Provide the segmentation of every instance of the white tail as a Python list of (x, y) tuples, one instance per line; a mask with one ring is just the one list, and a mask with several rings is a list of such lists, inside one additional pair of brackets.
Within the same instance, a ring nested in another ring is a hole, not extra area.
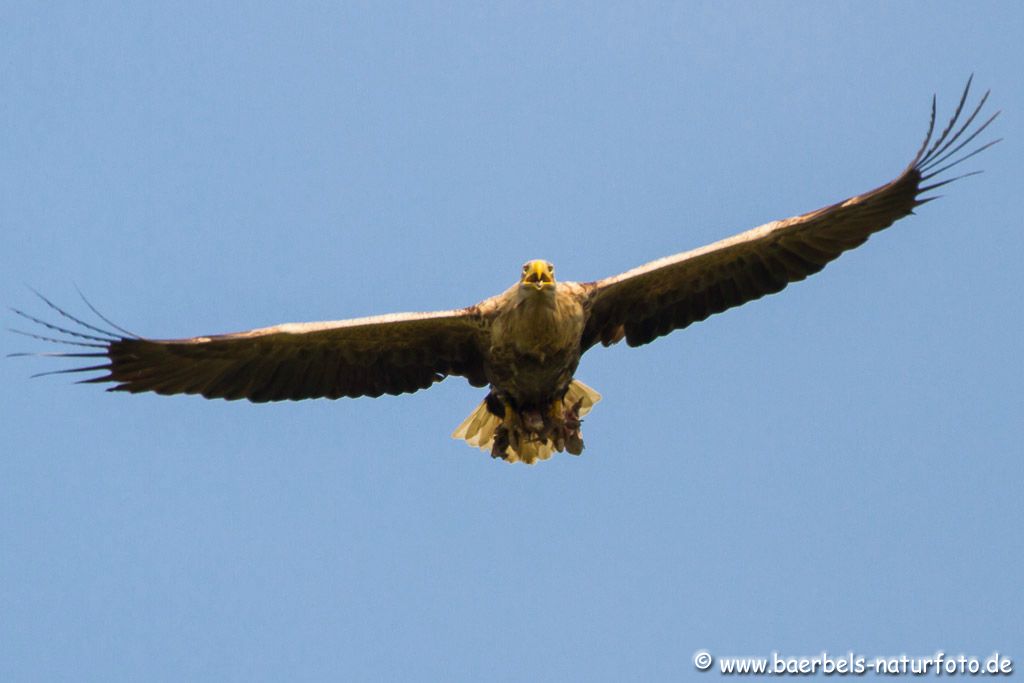
[[(488, 411), (485, 400), (462, 422), (452, 434), (453, 438), (465, 440), (469, 445), (490, 452), (493, 446), (496, 431), (502, 423), (502, 419)], [(562, 402), (568, 409), (579, 402), (578, 414), (581, 418), (588, 413), (601, 398), (600, 394), (580, 381), (574, 379), (568, 389)], [(509, 463), (521, 461), (529, 464), (550, 458), (555, 449), (551, 442), (527, 441), (520, 444), (518, 453), (510, 446), (507, 451)]]

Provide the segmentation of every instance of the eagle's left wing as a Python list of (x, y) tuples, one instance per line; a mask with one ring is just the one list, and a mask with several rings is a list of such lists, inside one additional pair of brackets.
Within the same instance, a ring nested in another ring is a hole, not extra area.
[(604, 280), (589, 283), (591, 307), (582, 342), (584, 350), (599, 342), (609, 345), (625, 337), (629, 346), (638, 346), (724, 310), (781, 290), (789, 283), (805, 279), (848, 250), (865, 242), (871, 234), (880, 231), (935, 197), (922, 198), (922, 194), (957, 179), (953, 178), (925, 184), (929, 180), (999, 141), (995, 140), (954, 158), (994, 120), (999, 111), (972, 131), (967, 132), (988, 97), (987, 91), (965, 122), (955, 130), (970, 88), (970, 79), (952, 119), (933, 144), (935, 105), (934, 97), (928, 134), (914, 160), (898, 178), (874, 190), (798, 217), (772, 222), (702, 248), (667, 257)]

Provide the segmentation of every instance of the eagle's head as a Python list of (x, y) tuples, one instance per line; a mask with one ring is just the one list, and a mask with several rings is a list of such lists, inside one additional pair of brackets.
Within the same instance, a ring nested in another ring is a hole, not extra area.
[(536, 289), (537, 292), (547, 289), (553, 291), (555, 286), (554, 268), (553, 264), (547, 261), (539, 259), (535, 259), (527, 262), (523, 265), (520, 282), (520, 289)]

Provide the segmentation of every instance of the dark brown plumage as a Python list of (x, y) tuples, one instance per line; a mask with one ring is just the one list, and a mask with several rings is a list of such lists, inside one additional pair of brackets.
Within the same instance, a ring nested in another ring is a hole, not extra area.
[(661, 259), (619, 275), (595, 282), (595, 298), (583, 339), (584, 350), (598, 342), (613, 343), (622, 333), (630, 346), (638, 346), (727, 309), (781, 290), (788, 284), (818, 272), (844, 252), (863, 244), (871, 234), (878, 232), (932, 199), (920, 195), (965, 176), (927, 183), (938, 175), (999, 141), (992, 141), (951, 162), (953, 158), (996, 118), (998, 111), (963, 138), (988, 98), (987, 91), (959, 129), (953, 134), (970, 90), (970, 80), (946, 129), (930, 147), (937, 107), (933, 97), (929, 130), (919, 152), (899, 177), (883, 186), (810, 213), (770, 223), (696, 250)]
[(922, 195), (958, 178), (935, 180), (940, 174), (993, 145), (997, 140), (963, 151), (998, 116), (997, 112), (968, 132), (988, 98), (987, 92), (961, 124), (970, 79), (950, 122), (932, 143), (936, 111), (934, 97), (927, 137), (912, 162), (896, 179), (871, 191), (794, 218), (772, 222), (702, 248), (661, 259), (613, 277), (587, 283), (555, 282), (553, 265), (542, 260), (526, 263), (520, 281), (506, 292), (467, 308), (441, 312), (398, 314), (333, 322), (289, 324), (239, 333), (174, 340), (149, 340), (124, 331), (111, 332), (72, 316), (44, 298), (47, 305), (82, 329), (59, 326), (17, 310), (16, 314), (67, 337), (61, 338), (21, 332), (41, 340), (93, 349), (85, 352), (47, 355), (105, 359), (99, 364), (55, 372), (99, 371), (104, 374), (82, 381), (113, 383), (112, 391), (200, 394), (206, 398), (245, 399), (256, 402), (398, 394), (426, 388), (450, 375), (465, 377), (473, 386), (491, 385), (491, 395), (457, 430), (456, 435), (505, 459), (532, 462), (564, 448), (576, 453), (582, 449), (578, 421), (600, 396), (572, 378), (581, 354), (599, 342), (608, 345), (623, 339), (635, 347), (724, 310), (775, 292), (822, 269), (825, 265), (933, 198)]

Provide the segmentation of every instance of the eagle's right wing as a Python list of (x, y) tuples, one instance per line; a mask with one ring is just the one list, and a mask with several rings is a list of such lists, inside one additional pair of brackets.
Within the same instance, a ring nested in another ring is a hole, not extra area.
[(258, 402), (324, 397), (331, 398), (398, 394), (426, 388), (450, 375), (464, 376), (475, 386), (487, 385), (484, 369), (487, 329), (493, 305), (492, 299), (464, 309), (426, 313), (405, 313), (329, 322), (285, 324), (238, 333), (169, 340), (153, 340), (104, 330), (76, 318), (44, 299), (55, 311), (87, 329), (68, 329), (15, 310), (21, 316), (71, 338), (59, 339), (23, 332), (43, 340), (89, 347), (91, 351), (48, 355), (106, 359), (100, 364), (56, 372), (106, 372), (83, 382), (111, 382), (110, 390), (166, 394), (200, 394), (206, 398), (243, 399)]

